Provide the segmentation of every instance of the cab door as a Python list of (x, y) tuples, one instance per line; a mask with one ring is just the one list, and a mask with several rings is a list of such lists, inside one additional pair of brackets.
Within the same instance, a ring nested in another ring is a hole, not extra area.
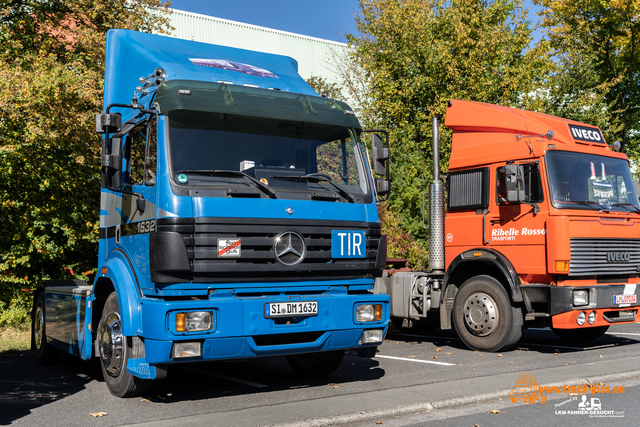
[(150, 286), (149, 253), (149, 233), (155, 232), (157, 195), (156, 186), (157, 160), (157, 120), (155, 114), (140, 121), (124, 137), (124, 158), (125, 166), (123, 174), (124, 188), (127, 192), (136, 193), (143, 196), (144, 201), (141, 205), (138, 201), (139, 197), (135, 194), (123, 194), (119, 199), (119, 226), (116, 232), (116, 247), (122, 249), (136, 268), (139, 282), (143, 287)]
[(519, 273), (544, 274), (546, 269), (545, 245), (546, 241), (546, 221), (548, 217), (548, 211), (545, 199), (541, 167), (540, 162), (523, 161), (494, 165), (495, 177), (495, 201), (485, 221), (486, 232), (489, 245), (503, 254), (509, 259)]

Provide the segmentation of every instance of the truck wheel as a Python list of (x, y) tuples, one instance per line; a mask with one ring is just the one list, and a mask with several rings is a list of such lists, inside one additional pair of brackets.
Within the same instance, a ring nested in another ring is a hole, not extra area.
[(31, 347), (33, 352), (35, 351), (38, 361), (44, 365), (55, 363), (61, 359), (61, 352), (47, 343), (46, 334), (46, 325), (45, 310), (44, 293), (40, 293), (36, 301), (34, 309), (34, 316), (32, 320)]
[(118, 397), (134, 397), (146, 393), (152, 384), (152, 380), (138, 378), (130, 374), (126, 368), (127, 363), (130, 358), (138, 358), (144, 356), (144, 347), (142, 341), (136, 337), (125, 337), (122, 332), (118, 300), (116, 292), (112, 292), (106, 300), (98, 328), (97, 337), (99, 350), (98, 355), (101, 361), (101, 366), (106, 385), (111, 393)]
[(289, 355), (287, 356), (287, 360), (293, 370), (299, 375), (313, 377), (320, 377), (329, 375), (338, 369), (345, 355), (345, 350), (337, 350), (324, 352)]
[(609, 326), (601, 326), (599, 327), (593, 327), (581, 329), (561, 329), (551, 328), (556, 335), (562, 339), (567, 341), (574, 342), (582, 341), (586, 342), (594, 340), (604, 335), (609, 328)]
[(481, 351), (494, 352), (507, 349), (515, 345), (522, 335), (523, 319), (521, 308), (513, 305), (504, 287), (494, 278), (482, 275), (471, 278), (464, 282), (455, 296), (453, 314), (455, 328), (462, 341), (471, 349)]

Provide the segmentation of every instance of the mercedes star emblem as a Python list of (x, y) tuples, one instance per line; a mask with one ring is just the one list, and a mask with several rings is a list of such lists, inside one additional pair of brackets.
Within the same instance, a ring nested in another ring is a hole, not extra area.
[(292, 231), (286, 231), (281, 233), (275, 238), (274, 247), (275, 256), (278, 262), (286, 266), (296, 266), (302, 262), (306, 255), (306, 245), (303, 237), (299, 233)]

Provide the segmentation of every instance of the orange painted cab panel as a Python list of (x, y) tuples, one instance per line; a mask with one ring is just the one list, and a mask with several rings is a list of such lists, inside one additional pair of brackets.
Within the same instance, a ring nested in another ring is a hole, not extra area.
[[(513, 266), (520, 277), (527, 278), (526, 282), (564, 287), (563, 298), (572, 298), (572, 288), (598, 286), (598, 293), (608, 283), (619, 286), (640, 281), (640, 205), (631, 184), (627, 156), (609, 149), (599, 129), (593, 126), (544, 114), (473, 102), (452, 100), (447, 111), (445, 125), (453, 131), (452, 150), (449, 163), (450, 176), (480, 170), (488, 181), (486, 206), (471, 205), (467, 210), (458, 198), (454, 209), (448, 209), (445, 221), (445, 258), (447, 268), (460, 253), (476, 248), (490, 248), (502, 254)], [(524, 165), (536, 173), (529, 175), (528, 192), (536, 197), (528, 203), (506, 202), (504, 178), (507, 165)], [(596, 327), (609, 323), (602, 313), (626, 310), (612, 302), (609, 294), (593, 308), (597, 313)], [(579, 308), (552, 315), (552, 325), (561, 328), (575, 328)], [(614, 323), (632, 323), (634, 319), (617, 319)], [(629, 199), (626, 203), (612, 203), (623, 199), (626, 193)], [(629, 305), (636, 308), (640, 307), (640, 301)]]

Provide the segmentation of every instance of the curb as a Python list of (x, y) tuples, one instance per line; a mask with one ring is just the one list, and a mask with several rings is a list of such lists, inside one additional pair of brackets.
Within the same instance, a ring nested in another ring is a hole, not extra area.
[[(266, 427), (317, 427), (351, 423), (368, 421), (374, 419), (385, 418), (419, 412), (423, 412), (460, 406), (503, 397), (509, 396), (511, 389), (498, 391), (489, 393), (483, 393), (410, 405), (402, 405), (380, 410), (370, 411), (363, 411), (356, 413), (310, 419), (291, 423), (277, 424), (273, 424)], [(596, 382), (601, 382), (636, 378), (640, 377), (640, 370), (613, 374), (598, 375), (591, 377), (581, 377), (550, 383), (542, 383), (541, 386), (554, 386), (592, 384)]]

